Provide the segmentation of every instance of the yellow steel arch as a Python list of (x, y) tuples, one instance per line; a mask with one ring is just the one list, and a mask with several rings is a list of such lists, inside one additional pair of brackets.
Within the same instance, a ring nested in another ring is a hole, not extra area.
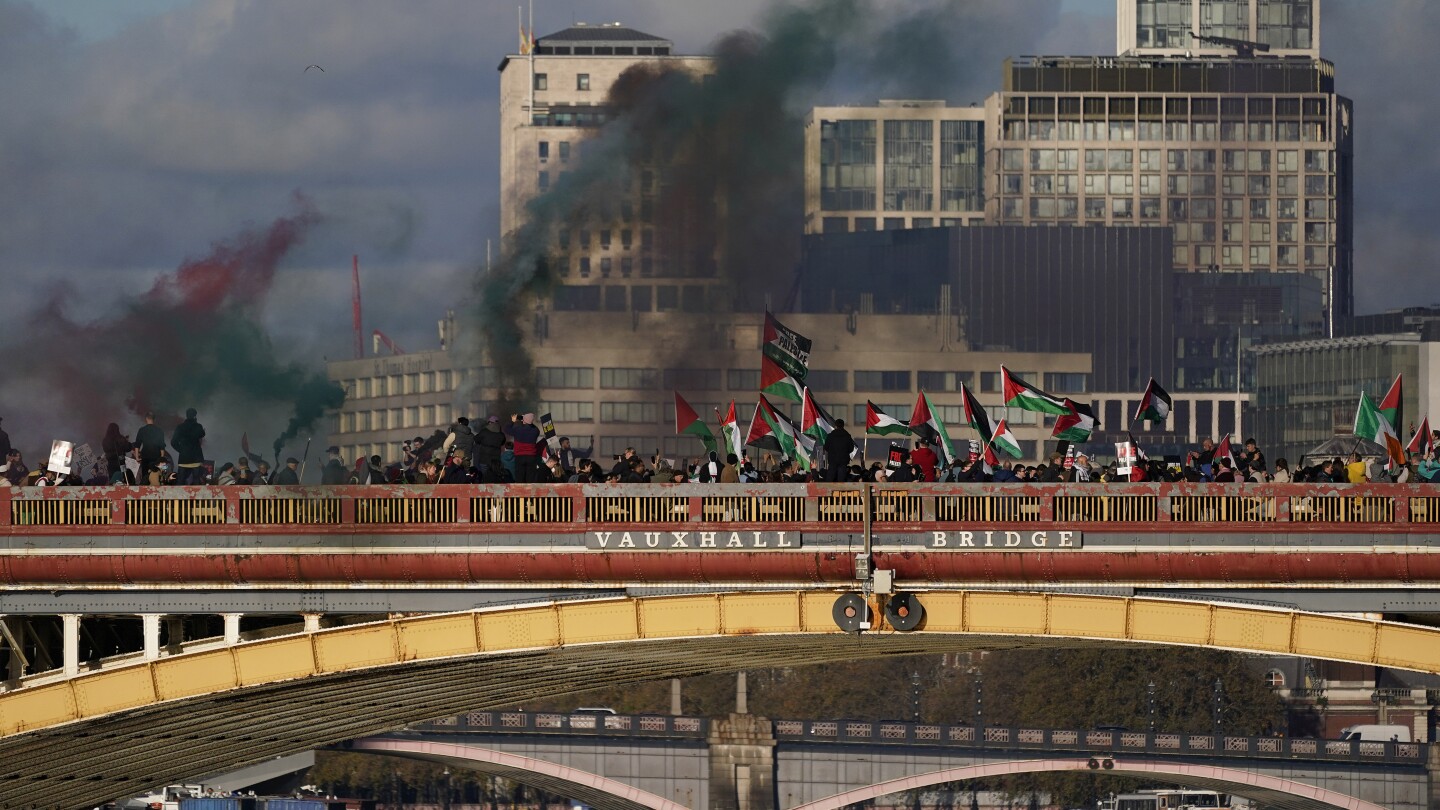
[[(841, 633), (830, 618), (835, 592), (797, 591), (600, 599), (481, 609), (466, 613), (416, 616), (252, 642), (116, 667), (0, 695), (0, 807), (28, 806), (41, 789), (77, 805), (110, 799), (130, 789), (218, 770), (468, 709), (506, 705), (609, 683), (886, 655), (1027, 646), (1146, 643), (1201, 646), (1325, 658), (1440, 674), (1440, 629), (1238, 605), (1120, 597), (1007, 592), (939, 591), (920, 594), (927, 616), (921, 629), (901, 634), (882, 625), (858, 638)], [(111, 754), (125, 743), (141, 743), (120, 758)]]

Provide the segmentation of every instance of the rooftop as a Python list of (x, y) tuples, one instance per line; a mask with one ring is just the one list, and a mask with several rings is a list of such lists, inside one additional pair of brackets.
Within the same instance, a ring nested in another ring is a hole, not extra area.
[(593, 25), (581, 22), (549, 35), (539, 38), (537, 44), (550, 44), (583, 42), (589, 44), (612, 43), (633, 43), (641, 42), (661, 44), (669, 44), (668, 40), (625, 26), (618, 22)]

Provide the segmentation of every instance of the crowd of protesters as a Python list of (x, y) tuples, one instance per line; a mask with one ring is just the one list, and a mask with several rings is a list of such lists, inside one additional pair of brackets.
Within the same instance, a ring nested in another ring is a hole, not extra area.
[[(718, 451), (680, 463), (657, 455), (646, 460), (632, 447), (608, 460), (593, 458), (588, 450), (574, 449), (566, 436), (547, 441), (533, 414), (513, 414), (506, 423), (491, 415), (477, 428), (463, 416), (449, 430), (403, 442), (401, 459), (386, 460), (377, 455), (347, 463), (336, 446), (329, 447), (319, 469), (322, 485), (366, 484), (651, 483), (954, 482), (1116, 483), (1121, 482), (1314, 483), (1440, 483), (1440, 461), (1431, 449), (1414, 457), (1408, 465), (1385, 465), (1353, 452), (1348, 458), (1334, 457), (1293, 468), (1283, 457), (1270, 464), (1252, 437), (1237, 452), (1225, 453), (1207, 437), (1178, 464), (1138, 456), (1127, 468), (1116, 461), (1099, 465), (1082, 450), (1053, 453), (1040, 464), (1004, 463), (975, 441), (955, 443), (956, 457), (946, 466), (933, 440), (916, 438), (911, 449), (892, 444), (886, 459), (857, 463), (860, 448), (841, 419), (815, 452), (816, 467), (805, 469), (799, 461), (762, 450), (756, 463), (749, 454)], [(306, 463), (290, 456), (274, 470), (258, 455), (248, 454), (216, 465), (204, 459), (204, 430), (193, 407), (168, 438), (149, 413), (132, 441), (116, 423), (109, 424), (101, 443), (102, 456), (88, 469), (59, 474), (40, 464), (32, 470), (0, 428), (0, 475), (13, 486), (96, 485), (299, 485)], [(1430, 446), (1440, 445), (1439, 430)]]

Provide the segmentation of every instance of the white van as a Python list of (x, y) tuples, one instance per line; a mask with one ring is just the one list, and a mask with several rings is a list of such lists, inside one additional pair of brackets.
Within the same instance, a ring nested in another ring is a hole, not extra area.
[(1340, 739), (1379, 742), (1411, 742), (1411, 731), (1408, 726), (1395, 724), (1388, 725), (1370, 724), (1361, 724), (1342, 729)]

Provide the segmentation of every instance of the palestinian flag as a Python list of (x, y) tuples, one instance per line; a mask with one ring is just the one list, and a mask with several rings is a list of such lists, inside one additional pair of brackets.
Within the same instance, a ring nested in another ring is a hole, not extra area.
[(738, 428), (735, 402), (732, 400), (729, 406), (728, 414), (722, 416), (718, 409), (714, 412), (720, 425), (727, 453), (733, 453), (738, 461), (744, 458), (743, 452), (744, 442)]
[(711, 430), (682, 396), (674, 391), (676, 427), (676, 433), (693, 435), (699, 437), (703, 442), (707, 452), (717, 452), (717, 443)]
[(1406, 449), (1408, 453), (1421, 455), (1433, 452), (1434, 446), (1428, 421), (1428, 417), (1425, 417)]
[(811, 444), (808, 436), (804, 435), (790, 419), (777, 412), (763, 394), (759, 396), (758, 403), (745, 444), (778, 451), (784, 457), (798, 460), (805, 469), (809, 466)]
[(933, 411), (926, 395), (923, 390), (919, 394), (908, 426), (912, 433), (937, 446), (945, 466), (950, 465), (957, 456), (945, 425)]
[(1006, 420), (1001, 419), (996, 426), (995, 431), (989, 446), (1003, 451), (1014, 458), (1021, 458), (1023, 454), (1017, 439), (1007, 426)]
[(1151, 378), (1145, 390), (1133, 421), (1164, 422), (1172, 409), (1172, 399), (1168, 393), (1158, 385), (1154, 378)]
[(1212, 470), (1218, 472), (1219, 467), (1218, 462), (1221, 457), (1228, 457), (1230, 464), (1230, 469), (1239, 475), (1239, 467), (1233, 453), (1229, 433), (1226, 433), (1215, 447), (1212, 466)]
[(1403, 421), (1402, 416), (1402, 382), (1403, 374), (1400, 374), (1395, 380), (1385, 396), (1378, 405), (1378, 410), (1387, 420), (1393, 429), (1397, 432)]
[(867, 400), (866, 407), (866, 434), (883, 436), (898, 435), (908, 435), (910, 431), (907, 425), (883, 412), (872, 402)]
[(1405, 454), (1394, 428), (1368, 395), (1362, 392), (1354, 426), (1354, 436), (1375, 442), (1385, 448), (1390, 463), (1398, 466), (1405, 464)]
[(799, 402), (803, 401), (803, 378), (797, 378), (790, 373), (767, 352), (762, 356), (761, 367), (761, 393), (783, 399)]
[(1006, 367), (1002, 365), (1002, 387), (1006, 407), (1055, 415), (1063, 415), (1069, 412), (1062, 400), (1046, 393), (1025, 382), (1018, 377), (1010, 373)]
[(834, 419), (817, 404), (807, 386), (803, 393), (801, 428), (803, 434), (810, 437), (818, 444), (823, 444), (828, 436), (835, 428)]
[(812, 344), (811, 340), (786, 327), (767, 311), (764, 329), (764, 342), (762, 346), (762, 393), (798, 402), (802, 402), (804, 384), (808, 371), (808, 365)]
[(993, 435), (993, 429), (987, 414), (984, 409), (975, 398), (967, 386), (962, 383), (961, 390), (965, 418), (968, 425), (977, 431), (985, 444), (989, 443)]
[(1057, 417), (1051, 437), (1066, 441), (1078, 443), (1088, 441), (1093, 432), (1099, 425), (1099, 421), (1090, 407), (1066, 398), (1062, 401), (1066, 412)]
[(1136, 463), (1132, 468), (1129, 479), (1133, 482), (1138, 482), (1146, 480), (1146, 469), (1149, 461), (1148, 456), (1136, 440), (1132, 432), (1127, 431), (1127, 436), (1136, 453)]

